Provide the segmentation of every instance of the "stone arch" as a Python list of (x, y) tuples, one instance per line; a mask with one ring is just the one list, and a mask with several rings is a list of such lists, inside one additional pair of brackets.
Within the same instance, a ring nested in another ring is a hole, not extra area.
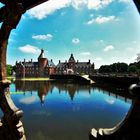
[[(9, 85), (10, 82), (9, 82), (6, 77), (6, 56), (8, 41), (11, 30), (16, 28), (16, 27), (20, 20), (23, 13), (27, 10), (31, 8), (44, 2), (49, 1), (47, 0), (24, 0), (11, 0), (13, 1), (7, 0), (0, 0), (0, 2), (4, 4), (5, 5), (1, 8), (0, 9), (0, 24), (2, 21), (2, 25), (0, 29), (0, 106), (2, 110), (4, 113), (3, 122), (6, 123), (6, 126), (15, 132), (16, 136), (18, 139), (23, 138), (24, 133), (21, 122), (19, 120), (22, 115), (22, 111), (15, 107), (15, 106), (11, 99), (9, 93), (8, 95)], [(137, 7), (140, 13), (140, 1), (136, 0), (133, 0)], [(21, 125), (17, 129), (16, 125), (19, 124)], [(19, 130), (19, 128), (22, 128), (22, 129)]]

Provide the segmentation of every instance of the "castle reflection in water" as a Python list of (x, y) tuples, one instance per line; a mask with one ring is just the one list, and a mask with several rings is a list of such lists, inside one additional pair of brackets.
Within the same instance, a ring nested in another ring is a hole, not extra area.
[(17, 105), (24, 110), (25, 114), (23, 118), (26, 132), (27, 139), (34, 140), (38, 140), (41, 136), (45, 139), (51, 139), (55, 140), (59, 139), (64, 140), (68, 140), (72, 139), (74, 140), (78, 139), (83, 140), (89, 140), (89, 133), (91, 128), (111, 128), (119, 122), (123, 120), (129, 110), (131, 105), (131, 101), (129, 96), (120, 96), (123, 95), (127, 95), (127, 91), (123, 88), (104, 84), (100, 85), (94, 84), (92, 85), (88, 84), (70, 83), (70, 81), (66, 82), (62, 81), (51, 81), (15, 81), (15, 83), (11, 85), (11, 92), (15, 92), (20, 94), (11, 94), (12, 98)]
[(92, 91), (97, 89), (103, 91), (103, 93), (110, 94), (108, 95), (115, 96), (117, 98), (119, 98), (127, 102), (127, 99), (129, 102), (131, 98), (128, 93), (128, 88), (116, 87), (117, 86), (99, 85), (95, 84), (93, 85), (87, 84), (69, 83), (53, 81), (15, 81), (15, 84), (16, 92), (21, 91), (25, 94), (27, 93), (25, 92), (30, 92), (32, 95), (32, 92), (37, 91), (39, 99), (42, 104), (44, 103), (45, 97), (47, 97), (48, 93), (53, 93), (53, 89), (56, 88), (59, 90), (59, 94), (63, 94), (63, 91), (68, 94), (72, 102), (73, 99), (74, 101), (75, 94), (77, 94), (81, 91), (88, 91), (89, 94), (91, 94), (91, 89)]
[(33, 91), (37, 91), (38, 92), (38, 96), (40, 99), (41, 103), (45, 102), (44, 101), (44, 99), (48, 94), (49, 92), (52, 93), (54, 88), (57, 88), (58, 89), (60, 94), (61, 94), (63, 90), (64, 91), (68, 94), (71, 100), (73, 100), (76, 93), (77, 93), (77, 95), (80, 90), (84, 91), (85, 90), (89, 92), (90, 95), (91, 91), (91, 88), (94, 89), (90, 86), (92, 85), (87, 84), (81, 85), (77, 83), (78, 84), (66, 83), (62, 83), (51, 81), (32, 81), (34, 82), (30, 81), (15, 81), (16, 91), (16, 92), (21, 91), (25, 94), (27, 93), (25, 92), (31, 92), (31, 95)]

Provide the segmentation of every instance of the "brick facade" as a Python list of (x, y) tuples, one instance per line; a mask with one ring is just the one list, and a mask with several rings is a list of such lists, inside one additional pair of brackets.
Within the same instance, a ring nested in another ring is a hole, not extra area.
[(41, 52), (38, 58), (38, 62), (33, 62), (31, 58), (31, 61), (26, 62), (24, 58), (24, 61), (22, 62), (16, 62), (16, 77), (47, 77), (51, 74), (55, 73), (56, 69), (55, 65), (54, 64), (52, 59), (50, 60), (48, 60), (48, 59), (44, 57), (44, 50), (41, 50)]
[(62, 62), (59, 60), (59, 62), (57, 66), (56, 67), (56, 74), (88, 74), (88, 75), (92, 73), (94, 69), (94, 63), (91, 64), (90, 60), (87, 62), (79, 62), (77, 59), (77, 63), (75, 60), (73, 55), (72, 53), (68, 61)]

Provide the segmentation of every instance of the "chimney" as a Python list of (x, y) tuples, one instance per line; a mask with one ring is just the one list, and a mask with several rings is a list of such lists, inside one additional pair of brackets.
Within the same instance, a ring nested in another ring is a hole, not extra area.
[(59, 65), (61, 63), (60, 59), (59, 61)]
[(77, 60), (77, 63), (79, 63), (79, 60)]
[(32, 63), (32, 58), (31, 61)]
[(51, 61), (52, 62), (53, 62), (52, 58)]
[(26, 60), (24, 57), (24, 62), (25, 64)]

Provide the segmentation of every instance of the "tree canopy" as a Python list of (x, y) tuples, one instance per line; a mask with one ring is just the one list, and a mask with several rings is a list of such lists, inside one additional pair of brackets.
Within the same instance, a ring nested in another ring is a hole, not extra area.
[(102, 73), (106, 73), (110, 72), (115, 73), (119, 72), (120, 73), (127, 72), (128, 70), (128, 64), (124, 63), (114, 63), (110, 65), (104, 65), (99, 68), (99, 72)]
[(99, 73), (127, 73), (125, 72), (130, 73), (140, 73), (140, 61), (132, 63), (129, 64), (129, 65), (123, 62), (121, 63), (117, 62), (119, 63), (114, 63), (110, 65), (102, 65), (99, 69)]
[(7, 70), (7, 76), (11, 76), (13, 72), (13, 66), (12, 65), (8, 65), (6, 66)]

